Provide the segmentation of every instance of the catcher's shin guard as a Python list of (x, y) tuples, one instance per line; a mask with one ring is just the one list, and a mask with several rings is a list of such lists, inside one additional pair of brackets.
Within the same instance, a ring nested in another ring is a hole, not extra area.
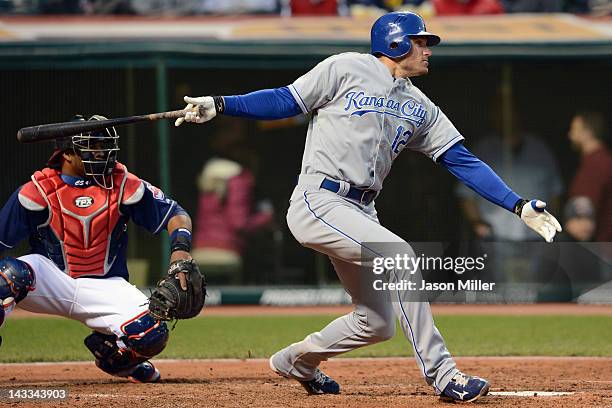
[(121, 325), (121, 331), (126, 334), (120, 338), (114, 335), (109, 335), (98, 332), (94, 332), (85, 338), (85, 345), (96, 358), (96, 365), (102, 370), (109, 374), (124, 377), (129, 376), (135, 367), (161, 352), (165, 348), (169, 336), (169, 332), (165, 323), (156, 321), (146, 312)]
[(120, 339), (129, 349), (144, 357), (150, 358), (162, 352), (167, 343), (169, 336), (169, 331), (165, 322), (159, 320), (155, 320), (147, 310), (131, 320), (122, 325), (121, 329), (124, 334)]
[(12, 257), (0, 258), (0, 302), (4, 308), (8, 308), (12, 302), (17, 303), (24, 299), (28, 292), (34, 290), (35, 286), (35, 277), (34, 272), (30, 266), (25, 262)]

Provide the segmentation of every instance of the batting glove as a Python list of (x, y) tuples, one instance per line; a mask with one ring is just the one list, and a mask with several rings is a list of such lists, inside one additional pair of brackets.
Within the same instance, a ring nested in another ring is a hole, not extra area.
[(539, 234), (548, 242), (552, 242), (556, 232), (561, 232), (562, 230), (561, 226), (555, 217), (545, 210), (546, 206), (546, 203), (539, 200), (533, 200), (529, 201), (523, 200), (523, 202), (517, 207), (516, 212), (527, 226)]
[(188, 105), (183, 109), (188, 111), (183, 118), (178, 118), (175, 122), (176, 127), (180, 126), (184, 122), (204, 123), (214, 118), (217, 114), (213, 97), (209, 96), (199, 97), (193, 97), (185, 96), (184, 100)]

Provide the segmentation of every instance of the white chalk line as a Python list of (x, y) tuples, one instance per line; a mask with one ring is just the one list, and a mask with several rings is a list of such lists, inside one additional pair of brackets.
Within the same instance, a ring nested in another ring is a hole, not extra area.
[[(533, 391), (526, 390), (522, 391), (491, 391), (488, 395), (494, 396), (517, 397), (552, 397), (567, 396), (577, 394), (574, 392), (563, 392), (541, 391)], [(151, 398), (151, 395), (121, 394), (90, 393), (90, 394), (73, 393), (72, 396), (76, 395), (82, 398), (105, 398), (109, 399), (116, 398), (123, 398), (121, 399), (129, 398), (146, 399)]]
[(548, 397), (563, 396), (574, 395), (574, 392), (562, 392), (540, 391), (532, 391), (526, 390), (524, 391), (492, 391), (488, 393), (488, 395), (499, 396), (524, 397)]
[(131, 398), (146, 399), (151, 398), (151, 395), (145, 395), (127, 394), (123, 394), (119, 395), (115, 394), (108, 394), (100, 393), (86, 394), (74, 393), (71, 395), (75, 395), (82, 398), (84, 397), (87, 398), (96, 398), (94, 399), (103, 398), (120, 398), (124, 399), (127, 398)]

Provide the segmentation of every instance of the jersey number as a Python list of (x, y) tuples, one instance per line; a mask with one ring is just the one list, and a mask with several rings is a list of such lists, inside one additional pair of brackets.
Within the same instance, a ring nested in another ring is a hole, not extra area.
[(411, 130), (407, 130), (402, 126), (398, 126), (391, 148), (393, 153), (396, 155), (398, 155), (407, 143), (412, 134)]

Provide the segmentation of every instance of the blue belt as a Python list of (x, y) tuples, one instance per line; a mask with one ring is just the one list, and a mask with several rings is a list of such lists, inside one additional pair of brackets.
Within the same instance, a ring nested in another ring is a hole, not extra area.
[[(376, 197), (379, 192), (372, 190), (359, 189), (354, 187), (350, 187), (346, 197), (357, 201), (362, 204), (369, 205)], [(325, 178), (319, 187), (338, 194), (341, 188), (341, 183)]]

